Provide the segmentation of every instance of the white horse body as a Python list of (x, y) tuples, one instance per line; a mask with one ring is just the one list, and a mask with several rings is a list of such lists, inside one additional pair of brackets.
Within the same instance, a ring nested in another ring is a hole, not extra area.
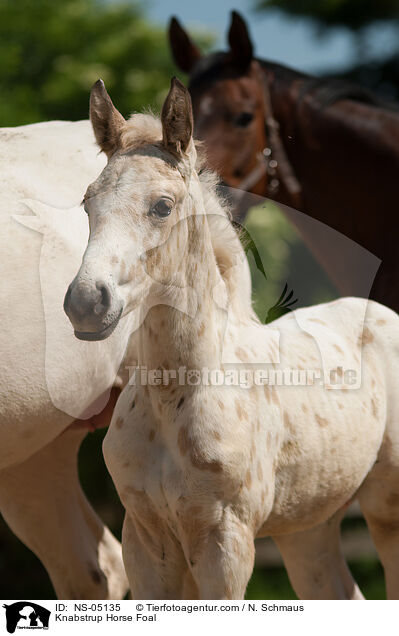
[[(77, 340), (62, 310), (63, 297), (72, 272), (80, 263), (87, 231), (74, 235), (66, 212), (57, 210), (78, 207), (87, 184), (101, 172), (104, 162), (95, 144), (90, 121), (75, 122), (51, 122), (0, 130), (0, 218), (2, 229), (0, 236), (1, 269), (0, 284), (0, 346), (2, 367), (0, 381), (0, 510), (11, 528), (39, 557), (47, 568), (58, 595), (62, 598), (90, 598), (123, 597), (127, 586), (122, 564), (119, 544), (94, 513), (79, 486), (76, 462), (80, 443), (87, 431), (65, 430), (75, 417), (72, 403), (85, 405), (85, 395), (91, 402), (115, 382), (115, 356), (126, 346), (128, 331), (124, 325), (109, 343), (88, 345)], [(35, 223), (40, 222), (31, 212), (42, 202), (60, 216), (56, 231), (52, 236), (43, 238), (41, 231), (35, 231)], [(42, 244), (46, 239), (56, 252), (47, 263), (43, 263)], [(44, 291), (40, 268), (51, 271), (50, 285)], [(48, 363), (49, 347), (53, 347), (53, 368)], [(49, 338), (57, 329), (60, 336), (51, 343)], [(58, 392), (60, 398), (55, 405), (51, 394)], [(59, 404), (69, 404), (72, 408), (60, 410)], [(87, 227), (87, 221), (82, 211), (83, 225)], [(96, 410), (103, 409), (105, 398)]]
[[(1, 330), (0, 341), (3, 368), (0, 380), (0, 434), (1, 438), (0, 467), (3, 468), (24, 460), (53, 439), (70, 423), (71, 418), (56, 409), (48, 393), (45, 363), (46, 341), (46, 317), (44, 313), (40, 277), (42, 234), (24, 226), (15, 219), (14, 215), (32, 215), (32, 211), (24, 201), (29, 199), (45, 203), (55, 208), (69, 208), (79, 204), (86, 185), (101, 170), (103, 162), (95, 148), (89, 122), (68, 123), (53, 122), (0, 131), (0, 158), (1, 180), (0, 201), (2, 273), (0, 280), (0, 294), (4, 301), (0, 309)], [(57, 265), (59, 285), (51, 289), (54, 305), (62, 306), (65, 289), (64, 271), (68, 275), (71, 259), (74, 265), (81, 257), (81, 237), (77, 235), (75, 244), (60, 242), (60, 253)], [(79, 344), (69, 328), (69, 344), (77, 352)], [(71, 386), (70, 368), (65, 368), (65, 391)], [(75, 365), (84, 365), (91, 361), (75, 355)], [(59, 366), (65, 366), (66, 359), (59, 355)], [(64, 334), (59, 334), (61, 343)]]
[[(162, 124), (150, 116), (134, 116), (128, 123), (119, 115), (100, 81), (94, 86), (91, 98), (91, 116), (97, 140), (110, 159), (101, 176), (87, 189), (85, 205), (90, 216), (91, 234), (81, 267), (73, 283), (66, 309), (75, 329), (92, 339), (116, 323), (114, 317), (139, 307), (144, 312), (137, 351), (139, 364), (152, 371), (171, 371), (168, 382), (127, 385), (119, 398), (104, 445), (104, 456), (126, 511), (123, 539), (124, 562), (135, 598), (242, 598), (254, 565), (254, 537), (270, 535), (277, 541), (295, 589), (300, 598), (362, 598), (345, 562), (340, 546), (339, 527), (346, 503), (358, 496), (385, 568), (388, 596), (399, 598), (399, 501), (397, 490), (399, 475), (399, 404), (397, 394), (399, 367), (399, 316), (379, 304), (350, 298), (293, 312), (267, 327), (254, 320), (248, 296), (222, 272), (212, 245), (210, 215), (218, 210), (210, 208), (197, 172), (191, 105), (187, 90), (175, 79), (162, 110)], [(201, 374), (205, 368), (224, 373), (229, 367), (263, 369), (267, 361), (267, 370), (316, 370), (322, 380), (299, 386), (273, 386), (255, 383), (251, 388), (182, 379), (176, 373), (182, 368)], [(108, 305), (99, 305), (94, 293), (99, 275), (107, 288)], [(226, 246), (232, 243), (226, 227)], [(78, 310), (82, 302), (86, 308), (84, 315)]]

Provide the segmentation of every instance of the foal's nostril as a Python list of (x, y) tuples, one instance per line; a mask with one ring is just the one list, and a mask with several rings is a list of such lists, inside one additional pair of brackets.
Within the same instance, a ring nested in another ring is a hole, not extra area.
[(72, 284), (70, 284), (65, 295), (63, 307), (65, 312), (68, 313), (69, 305), (71, 294), (71, 288)]
[(100, 294), (100, 298), (94, 307), (94, 313), (97, 315), (101, 315), (105, 313), (109, 309), (111, 305), (111, 294), (109, 288), (105, 284), (101, 282), (97, 282), (96, 287)]

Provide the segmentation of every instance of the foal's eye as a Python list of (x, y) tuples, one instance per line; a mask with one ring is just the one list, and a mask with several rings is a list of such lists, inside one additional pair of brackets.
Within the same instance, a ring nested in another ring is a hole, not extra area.
[(162, 218), (166, 217), (170, 215), (172, 209), (173, 203), (172, 201), (168, 199), (162, 198), (151, 208), (151, 213), (157, 216)]
[(244, 128), (248, 126), (251, 122), (253, 120), (254, 116), (252, 113), (248, 112), (241, 112), (235, 119), (235, 124), (240, 127)]

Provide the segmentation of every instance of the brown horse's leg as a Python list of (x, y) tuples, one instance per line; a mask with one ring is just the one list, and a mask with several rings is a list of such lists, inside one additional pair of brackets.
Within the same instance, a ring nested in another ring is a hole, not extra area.
[(94, 512), (81, 489), (78, 478), (77, 463), (78, 450), (86, 431), (68, 430), (43, 449), (21, 464), (4, 470), (0, 473), (0, 510), (11, 529), (39, 558), (46, 567), (59, 599), (92, 599), (123, 598), (128, 588), (122, 561), (120, 545)]
[(339, 511), (327, 521), (309, 530), (288, 535), (273, 537), (282, 555), (293, 588), (300, 599), (350, 599), (354, 600), (364, 599), (350, 572), (342, 552), (340, 537), (340, 524), (345, 511)]

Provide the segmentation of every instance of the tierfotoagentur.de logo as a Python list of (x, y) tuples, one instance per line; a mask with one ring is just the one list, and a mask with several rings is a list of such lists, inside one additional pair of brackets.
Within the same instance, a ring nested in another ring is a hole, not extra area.
[(47, 609), (35, 603), (27, 601), (21, 601), (8, 605), (4, 604), (6, 619), (6, 624), (7, 632), (13, 634), (16, 629), (48, 629), (49, 625), (49, 620), (51, 612)]

